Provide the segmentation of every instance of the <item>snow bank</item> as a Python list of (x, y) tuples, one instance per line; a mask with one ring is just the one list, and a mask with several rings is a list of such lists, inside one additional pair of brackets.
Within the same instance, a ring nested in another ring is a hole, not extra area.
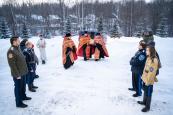
[[(35, 85), (40, 86), (36, 93), (32, 93), (27, 91), (27, 95), (32, 97), (32, 101), (26, 101), (24, 102), (30, 106), (25, 109), (19, 109), (15, 107), (14, 97), (13, 90), (13, 83), (12, 79), (10, 75), (9, 69), (6, 58), (6, 53), (9, 47), (9, 40), (0, 40), (0, 47), (1, 45), (0, 54), (0, 94), (1, 92), (0, 101), (0, 114), (3, 115), (72, 115), (143, 115), (140, 110), (144, 107), (135, 103), (139, 100), (142, 100), (142, 97), (134, 98), (132, 96), (133, 92), (128, 91), (128, 88), (131, 87), (131, 75), (129, 63), (131, 56), (133, 56), (137, 49), (138, 43), (141, 39), (133, 38), (129, 38), (123, 37), (120, 39), (110, 39), (108, 36), (107, 46), (110, 56), (109, 58), (106, 58), (98, 62), (92, 60), (85, 62), (80, 58), (75, 62), (74, 66), (67, 70), (64, 70), (62, 63), (62, 38), (59, 36), (51, 39), (47, 39), (47, 52), (48, 60), (46, 65), (39, 65), (36, 72), (40, 75), (39, 79), (35, 80)], [(173, 91), (172, 83), (173, 69), (173, 47), (173, 38), (164, 39), (156, 37), (156, 47), (158, 52), (159, 52), (163, 67), (160, 71), (160, 75), (158, 76), (159, 82), (154, 85), (154, 90), (152, 102), (151, 107), (151, 111), (146, 115), (151, 115), (155, 114), (160, 115), (169, 115), (173, 114), (173, 103), (172, 99)], [(35, 45), (38, 38), (36, 37), (30, 39)], [(78, 41), (78, 37), (72, 37), (77, 46)], [(37, 48), (34, 49), (39, 57), (39, 52)]]

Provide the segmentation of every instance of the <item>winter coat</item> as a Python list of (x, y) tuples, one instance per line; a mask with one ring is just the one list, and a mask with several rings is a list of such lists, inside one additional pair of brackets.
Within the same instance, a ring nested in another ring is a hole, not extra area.
[(25, 48), (23, 52), (23, 53), (25, 56), (26, 61), (27, 65), (29, 71), (33, 71), (34, 70), (33, 66), (34, 66), (36, 62), (35, 61), (35, 55), (33, 49), (29, 48)]
[(145, 67), (143, 72), (142, 79), (146, 86), (151, 85), (155, 84), (154, 83), (154, 82), (158, 82), (157, 77), (156, 79), (156, 75), (158, 68), (158, 58), (157, 57), (152, 60), (149, 56), (146, 61)]
[(19, 47), (13, 46), (11, 46), (8, 51), (7, 53), (7, 57), (8, 63), (10, 67), (11, 71), (11, 75), (15, 78), (20, 77), (27, 74), (28, 72), (27, 63), (26, 65), (25, 57)]
[[(34, 54), (35, 63), (38, 65), (39, 64), (39, 60), (36, 54), (35, 55), (35, 51)], [(34, 49), (32, 50), (34, 51)]]
[(146, 60), (146, 51), (143, 49), (139, 50), (134, 54), (136, 55), (132, 57), (130, 61), (131, 69), (132, 72), (138, 74), (142, 75)]

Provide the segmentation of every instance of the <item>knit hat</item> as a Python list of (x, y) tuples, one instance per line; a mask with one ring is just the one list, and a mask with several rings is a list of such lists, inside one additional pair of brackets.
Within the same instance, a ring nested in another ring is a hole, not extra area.
[(102, 35), (98, 32), (97, 34), (96, 32), (96, 36), (98, 36)]
[(84, 34), (88, 34), (88, 31), (84, 31)]
[(71, 37), (71, 33), (66, 33), (65, 37)]

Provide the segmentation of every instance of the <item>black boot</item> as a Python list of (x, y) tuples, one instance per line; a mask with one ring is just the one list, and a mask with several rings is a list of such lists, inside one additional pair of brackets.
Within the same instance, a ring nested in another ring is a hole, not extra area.
[(28, 85), (28, 87), (29, 91), (34, 92), (36, 92), (36, 90), (32, 88), (32, 85)]
[(134, 91), (136, 90), (132, 88), (128, 88), (128, 90), (133, 91)]
[(73, 67), (74, 63), (73, 61), (72, 65)]
[(147, 98), (145, 94), (144, 93), (143, 101), (137, 101), (138, 104), (142, 105), (146, 105), (146, 100)]
[(35, 75), (35, 78), (39, 78), (39, 75)]
[(27, 97), (23, 98), (23, 100), (31, 100), (33, 98), (29, 97), (25, 96)]
[(33, 85), (32, 83), (32, 88), (35, 89), (39, 88), (38, 87)]
[(146, 105), (145, 108), (144, 108), (140, 111), (144, 112), (148, 112), (150, 109), (151, 101), (151, 97), (147, 97), (146, 101)]
[(84, 57), (84, 61), (87, 61), (87, 59), (88, 58)]
[(142, 101), (137, 101), (137, 103), (141, 105), (145, 105), (146, 104)]
[(18, 105), (15, 106), (19, 108), (25, 108), (29, 106), (27, 105), (22, 102)]
[(45, 60), (42, 60), (42, 64), (45, 64)]
[(104, 58), (104, 54), (103, 51), (100, 55), (101, 58)]
[(142, 95), (138, 95), (136, 92), (134, 95), (133, 93), (133, 97), (138, 97)]

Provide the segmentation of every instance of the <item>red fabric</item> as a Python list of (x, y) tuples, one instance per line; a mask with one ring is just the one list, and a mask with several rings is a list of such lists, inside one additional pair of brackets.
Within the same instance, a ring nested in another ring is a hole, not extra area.
[(102, 36), (96, 36), (94, 39), (95, 43), (100, 43), (98, 44), (102, 45), (103, 50), (104, 52), (104, 56), (109, 57), (109, 55), (107, 49), (103, 40)]
[[(79, 46), (77, 51), (77, 55), (81, 57), (83, 57), (83, 50), (82, 46)], [(89, 52), (90, 54), (90, 49), (91, 46), (91, 51), (92, 53), (91, 54), (94, 54), (95, 49), (94, 48), (92, 45), (90, 45), (86, 47), (90, 47), (89, 48), (86, 48), (86, 52)]]
[[(83, 47), (82, 49), (83, 45), (88, 44), (86, 50), (87, 53), (86, 54), (90, 53), (90, 47), (89, 42), (90, 44), (90, 39), (91, 39), (89, 35), (87, 36), (81, 36), (80, 35), (78, 48), (77, 55), (83, 57)], [(89, 48), (88, 49), (88, 47), (89, 47)], [(87, 57), (88, 57), (88, 56), (87, 55)]]
[(77, 54), (75, 53), (73, 53), (74, 59), (75, 60), (79, 59), (78, 58)]
[(79, 47), (77, 53), (77, 55), (83, 57), (83, 48), (81, 47)]

